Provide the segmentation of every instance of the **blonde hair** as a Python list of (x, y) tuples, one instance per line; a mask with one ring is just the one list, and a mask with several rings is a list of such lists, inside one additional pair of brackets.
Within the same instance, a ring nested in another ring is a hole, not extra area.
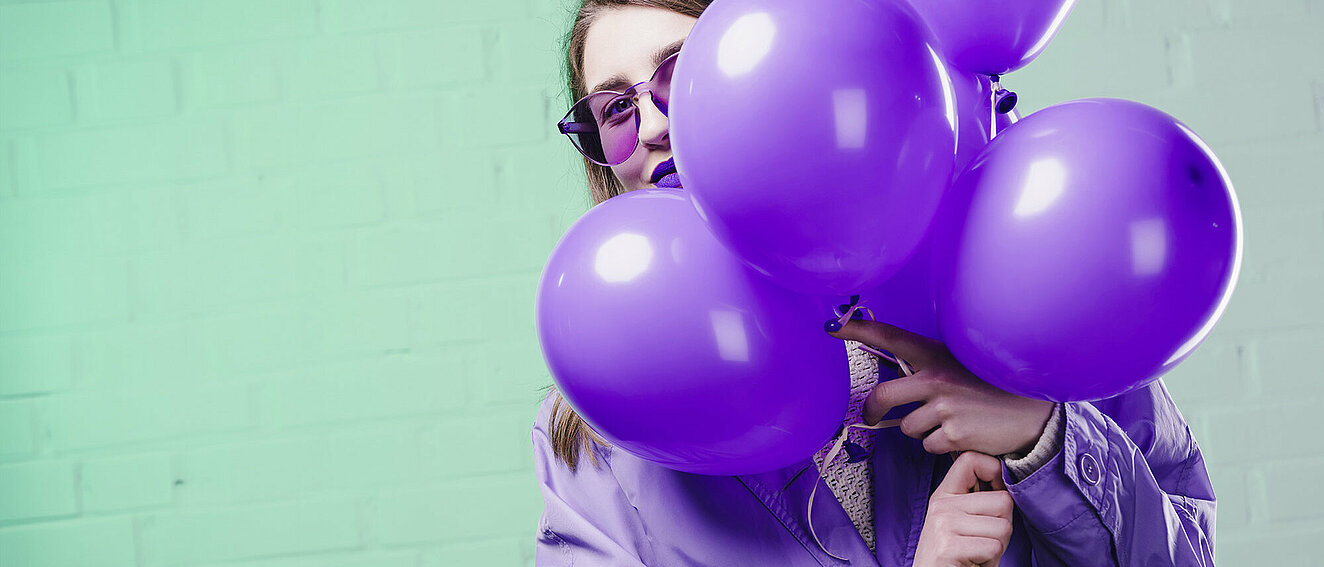
[[(583, 58), (587, 31), (603, 11), (617, 7), (634, 6), (660, 8), (697, 18), (713, 0), (584, 0), (579, 8), (570, 30), (562, 40), (566, 55), (564, 74), (570, 104), (588, 94), (583, 75)], [(587, 450), (594, 467), (599, 464), (592, 445), (609, 446), (608, 442), (591, 429), (555, 389), (551, 388), (550, 395), (555, 396), (549, 427), (549, 435), (554, 455), (572, 470), (577, 468), (581, 449)], [(583, 161), (593, 206), (597, 205), (624, 192), (624, 188), (610, 167), (598, 165), (584, 157)]]

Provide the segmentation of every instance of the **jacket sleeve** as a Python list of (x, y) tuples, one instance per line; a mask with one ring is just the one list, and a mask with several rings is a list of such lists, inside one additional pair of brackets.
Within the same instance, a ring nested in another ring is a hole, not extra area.
[(1019, 481), (1004, 468), (1004, 480), (1027, 526), (1038, 566), (1113, 565), (1169, 565), (1213, 567), (1216, 497), (1199, 447), (1161, 379), (1146, 386), (1113, 398), (1091, 402), (1063, 403), (1062, 448), (1040, 468)]
[(638, 550), (642, 548), (644, 533), (637, 514), (610, 468), (609, 449), (594, 446), (600, 465), (596, 467), (584, 453), (575, 472), (555, 458), (545, 427), (547, 411), (544, 403), (544, 410), (533, 428), (534, 465), (544, 503), (535, 544), (535, 566), (618, 567), (644, 566)]

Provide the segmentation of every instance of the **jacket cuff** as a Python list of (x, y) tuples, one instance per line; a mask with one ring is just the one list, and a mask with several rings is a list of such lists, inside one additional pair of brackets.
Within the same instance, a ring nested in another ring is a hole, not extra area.
[(1023, 479), (1017, 480), (1010, 477), (1010, 471), (1004, 466), (1004, 481), (1016, 504), (1026, 520), (1037, 532), (1044, 533), (1056, 532), (1082, 517), (1100, 518), (1104, 526), (1114, 531), (1117, 527), (1117, 511), (1109, 506), (1106, 492), (1113, 483), (1116, 472), (1103, 470), (1101, 464), (1109, 461), (1110, 442), (1106, 417), (1089, 402), (1061, 402), (1063, 424), (1062, 450), (1053, 455), (1043, 466)]
[(1040, 437), (1032, 449), (1028, 454), (1010, 453), (1003, 455), (1002, 459), (1012, 478), (1015, 482), (1019, 482), (1043, 466), (1055, 454), (1059, 452), (1062, 446), (1063, 428), (1063, 404), (1056, 403)]

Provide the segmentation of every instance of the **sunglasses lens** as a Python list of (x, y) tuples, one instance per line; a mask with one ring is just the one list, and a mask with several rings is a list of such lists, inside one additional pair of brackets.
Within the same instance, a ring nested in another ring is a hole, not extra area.
[(590, 159), (602, 165), (614, 165), (624, 162), (633, 152), (638, 142), (638, 115), (630, 97), (603, 92), (582, 99), (569, 113), (574, 123), (574, 131), (567, 134), (575, 146)]
[(659, 67), (654, 77), (654, 85), (650, 92), (652, 93), (654, 102), (659, 110), (663, 115), (669, 116), (669, 102), (672, 78), (677, 59), (677, 57), (670, 57)]

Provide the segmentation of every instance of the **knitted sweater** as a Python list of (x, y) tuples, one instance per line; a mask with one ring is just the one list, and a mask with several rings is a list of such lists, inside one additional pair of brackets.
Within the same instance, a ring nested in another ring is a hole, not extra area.
[[(813, 458), (824, 479), (871, 550), (875, 549), (873, 517), (872, 472), (870, 459), (863, 459), (851, 464), (845, 451), (839, 452), (832, 462), (825, 465), (823, 461), (833, 443), (829, 441)], [(851, 378), (850, 398), (843, 426), (862, 422), (863, 403), (878, 381), (878, 358), (860, 348), (860, 342), (846, 340)], [(1001, 456), (1014, 483), (1024, 478), (1047, 462), (1061, 447), (1063, 405), (1059, 403), (1051, 415), (1043, 433), (1031, 451), (1024, 455), (1013, 453)], [(865, 451), (871, 451), (875, 430), (848, 429), (847, 441), (861, 446)]]

